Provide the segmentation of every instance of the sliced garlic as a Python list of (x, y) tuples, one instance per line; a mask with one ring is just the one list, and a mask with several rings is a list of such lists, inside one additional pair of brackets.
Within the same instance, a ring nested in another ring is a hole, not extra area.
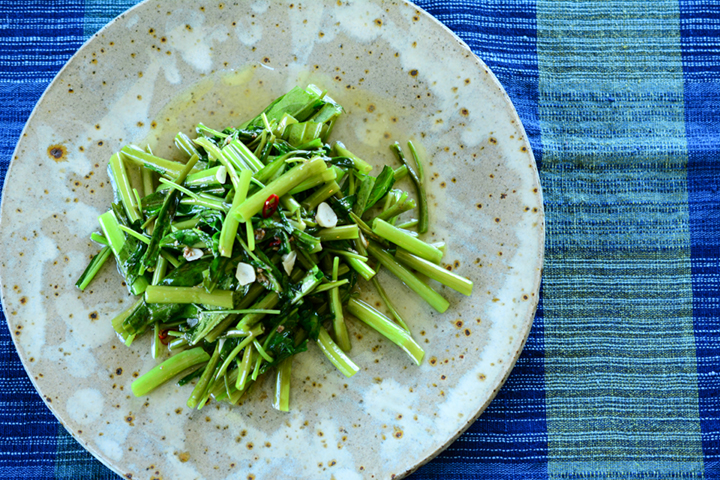
[(293, 250), (288, 254), (282, 256), (282, 262), (284, 269), (288, 275), (291, 275), (295, 263), (297, 258), (297, 253)]
[(243, 286), (255, 282), (256, 278), (256, 275), (254, 267), (246, 263), (240, 262), (237, 267), (235, 275), (241, 286)]
[(336, 226), (338, 219), (336, 214), (332, 208), (325, 202), (323, 202), (318, 205), (317, 209), (317, 213), (315, 217), (316, 222), (322, 227), (327, 228), (332, 228)]
[(362, 231), (360, 231), (359, 234), (359, 238), (361, 241), (361, 242), (365, 248), (368, 248), (369, 244), (368, 240), (365, 237)]
[(201, 249), (195, 248), (185, 247), (183, 251), (183, 257), (189, 262), (197, 260), (203, 257), (204, 253)]
[(215, 177), (218, 182), (222, 184), (226, 183), (227, 175), (227, 170), (225, 166), (220, 166), (217, 171)]

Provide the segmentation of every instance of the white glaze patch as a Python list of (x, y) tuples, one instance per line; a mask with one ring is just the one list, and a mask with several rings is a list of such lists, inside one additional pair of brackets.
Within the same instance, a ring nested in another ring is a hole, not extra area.
[(315, 43), (319, 38), (319, 33), (322, 29), (323, 22), (327, 20), (324, 10), (324, 6), (320, 2), (307, 3), (296, 15), (290, 17), (290, 30), (292, 39), (291, 46), (293, 53), (298, 59), (293, 63), (300, 66), (299, 70), (306, 70), (312, 56)]
[[(363, 408), (367, 414), (382, 422), (388, 422), (383, 432), (386, 438), (382, 443), (380, 453), (384, 461), (393, 463), (397, 461), (398, 456), (407, 455), (416, 455), (427, 447), (416, 439), (437, 434), (437, 426), (433, 424), (432, 420), (420, 415), (415, 421), (414, 417), (418, 414), (417, 396), (411, 395), (408, 386), (400, 383), (394, 379), (385, 379), (379, 384), (375, 385), (363, 395)], [(393, 436), (396, 431), (393, 426), (397, 427), (403, 433), (400, 439)], [(402, 418), (398, 419), (399, 414)]]
[[(228, 31), (224, 25), (206, 25), (204, 16), (196, 10), (189, 10), (179, 9), (174, 12), (173, 19), (169, 21), (170, 26), (174, 24), (168, 31), (168, 38), (174, 49), (180, 53), (184, 61), (196, 71), (209, 73), (213, 64), (213, 48), (226, 41)], [(191, 26), (192, 30), (185, 29), (186, 24)]]
[(97, 421), (104, 409), (104, 396), (99, 390), (88, 388), (78, 390), (67, 400), (66, 407), (69, 417), (76, 422), (82, 425), (86, 425)]
[(251, 8), (254, 13), (260, 15), (265, 13), (269, 7), (269, 5), (268, 1), (264, 0), (259, 0), (252, 3)]
[[(22, 286), (23, 291), (38, 293), (34, 295), (30, 295), (27, 303), (23, 306), (22, 315), (24, 319), (24, 334), (18, 338), (27, 357), (42, 358), (46, 339), (46, 327), (47, 323), (45, 299), (43, 293), (49, 287), (43, 283), (43, 274), (26, 276), (28, 283)], [(36, 265), (41, 272), (45, 271), (44, 265), (57, 255), (56, 243), (46, 236), (35, 239), (35, 248), (28, 252), (31, 264)], [(21, 237), (23, 232), (18, 232), (17, 237)]]
[(384, 12), (380, 5), (361, 2), (349, 2), (342, 7), (334, 10), (336, 21), (340, 22), (336, 29), (345, 33), (362, 43), (369, 43), (376, 39), (382, 32), (381, 28), (377, 27), (374, 23), (375, 19), (382, 18)]
[(95, 441), (101, 452), (111, 459), (117, 462), (121, 460), (123, 456), (123, 448), (120, 442), (109, 436), (104, 436), (95, 440)]
[(136, 15), (132, 15), (127, 21), (126, 24), (126, 28), (129, 30), (133, 29), (138, 23), (140, 19), (139, 15), (135, 14)]
[(241, 18), (237, 21), (237, 25), (235, 28), (235, 32), (236, 36), (241, 43), (248, 47), (255, 45), (262, 40), (263, 28), (257, 23), (248, 18)]

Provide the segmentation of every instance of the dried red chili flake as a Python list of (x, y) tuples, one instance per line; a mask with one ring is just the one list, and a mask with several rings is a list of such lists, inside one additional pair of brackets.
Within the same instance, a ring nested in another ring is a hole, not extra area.
[(262, 210), (262, 214), (263, 218), (268, 218), (273, 215), (276, 211), (278, 207), (279, 203), (279, 197), (275, 194), (271, 194), (265, 202)]
[(169, 330), (166, 329), (159, 332), (158, 337), (162, 344), (164, 345), (168, 345), (171, 339), (169, 335), (168, 334)]
[(280, 246), (281, 245), (281, 241), (280, 238), (275, 237), (273, 240), (268, 243), (268, 246), (271, 248), (276, 248)]

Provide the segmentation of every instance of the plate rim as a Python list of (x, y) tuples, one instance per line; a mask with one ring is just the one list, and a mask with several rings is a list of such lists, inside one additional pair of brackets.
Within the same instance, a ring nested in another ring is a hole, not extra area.
[[(405, 6), (414, 8), (456, 41), (461, 49), (465, 51), (480, 70), (484, 71), (501, 94), (504, 102), (509, 109), (510, 116), (514, 118), (532, 163), (533, 181), (537, 189), (539, 209), (537, 213), (538, 251), (535, 252), (539, 267), (534, 273), (533, 280), (532, 298), (527, 316), (521, 320), (523, 327), (518, 331), (522, 340), (518, 348), (512, 355), (511, 359), (502, 370), (503, 374), (498, 376), (492, 385), (492, 393), (473, 416), (469, 417), (448, 439), (427, 456), (419, 460), (410, 468), (392, 477), (398, 480), (404, 479), (435, 458), (453, 443), (482, 415), (504, 385), (512, 372), (527, 343), (536, 315), (544, 266), (546, 230), (544, 196), (536, 158), (523, 123), (509, 95), (492, 70), (479, 56), (475, 54), (465, 41), (441, 21), (421, 7), (408, 0), (396, 0), (395, 8)], [(134, 11), (142, 8), (154, 0), (144, 0), (122, 12), (85, 40), (55, 75), (35, 104), (22, 129), (10, 158), (10, 163), (5, 175), (5, 180), (9, 177), (19, 158), (18, 153), (21, 141), (50, 91), (54, 88), (65, 71), (70, 65), (98, 37)], [(34, 389), (55, 418), (72, 437), (76, 441), (97, 460), (113, 472), (124, 478), (124, 474), (113, 465), (92, 445), (84, 441), (65, 423), (52, 402), (47, 401), (29, 370), (26, 358), (21, 352), (17, 336), (10, 335), (17, 355)], [(12, 331), (12, 324), (6, 308), (5, 290), (0, 278), (0, 300), (10, 334)], [(6, 189), (4, 183), (0, 199), (0, 229), (3, 229), (3, 220), (6, 207)], [(361, 0), (371, 3), (376, 3), (383, 0)]]

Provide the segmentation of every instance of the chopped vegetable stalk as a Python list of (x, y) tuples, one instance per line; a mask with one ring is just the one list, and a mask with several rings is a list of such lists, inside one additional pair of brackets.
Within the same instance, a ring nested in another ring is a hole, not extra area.
[[(249, 335), (256, 337), (260, 335), (265, 331), (261, 324), (253, 328), (245, 330), (241, 329), (228, 330), (221, 338), (245, 337)], [(257, 312), (249, 308), (248, 310), (244, 310), (226, 311), (229, 312), (252, 313), (256, 313)], [(266, 310), (261, 313), (274, 313), (278, 314), (281, 312), (276, 310), (274, 311)]]
[(384, 220), (388, 220), (399, 215), (416, 207), (415, 201), (412, 199), (406, 199), (401, 195), (400, 199), (396, 203), (386, 210), (381, 213), (376, 217)]
[(106, 246), (109, 244), (107, 238), (104, 236), (94, 231), (91, 235), (91, 240), (104, 246)]
[(409, 328), (402, 318), (397, 310), (394, 306), (377, 278), (378, 277), (373, 277), (372, 282), (376, 290), (380, 296), (387, 308), (400, 326), (406, 331), (410, 332)]
[(337, 167), (333, 166), (323, 172), (308, 179), (302, 182), (289, 192), (292, 196), (310, 189), (315, 188), (328, 182), (335, 181), (342, 172), (342, 170)]
[(262, 183), (265, 183), (270, 180), (279, 172), (286, 166), (285, 160), (291, 157), (287, 156), (281, 156), (273, 160), (262, 169), (258, 172), (253, 175), (253, 178)]
[(417, 167), (418, 178), (421, 183), (424, 182), (424, 169), (421, 161), (414, 145), (412, 141), (408, 141), (408, 146), (411, 152), (413, 158)]
[(404, 350), (419, 366), (424, 355), (424, 351), (415, 341), (406, 330), (402, 329), (381, 313), (363, 301), (351, 297), (347, 306), (350, 313), (377, 331)]
[(404, 165), (394, 170), (393, 175), (396, 181), (399, 181), (404, 178), (408, 175), (408, 166)]
[(395, 254), (395, 258), (407, 266), (426, 276), (443, 284), (467, 296), (471, 295), (473, 286), (473, 282), (424, 259), (414, 255), (404, 250), (399, 248)]
[(356, 374), (359, 370), (359, 368), (343, 351), (331, 338), (325, 327), (320, 327), (320, 329), (317, 342), (318, 346), (332, 364), (344, 375), (349, 378)]
[(153, 337), (151, 343), (151, 355), (153, 359), (158, 359), (161, 357), (162, 353), (161, 349), (162, 343), (160, 336), (161, 336), (160, 323), (159, 321), (155, 321), (153, 327)]
[(339, 186), (334, 180), (327, 183), (305, 199), (301, 205), (308, 211), (312, 211), (316, 209), (318, 205), (325, 201), (341, 190)]
[(299, 286), (295, 294), (291, 299), (290, 304), (293, 305), (300, 301), (300, 299), (312, 292), (323, 280), (324, 276), (317, 266), (310, 269), (301, 281)]
[(400, 146), (397, 142), (390, 147), (395, 151), (395, 152), (401, 162), (408, 168), (408, 172), (416, 188), (419, 201), (419, 214), (418, 233), (426, 233), (428, 229), (428, 212), (426, 191), (420, 179), (413, 169), (409, 166)]
[(150, 244), (150, 238), (131, 229), (122, 225), (118, 225), (118, 228), (125, 233), (146, 244)]
[[(187, 187), (199, 187), (220, 186), (225, 183), (227, 173), (227, 169), (222, 165), (207, 169), (188, 175), (184, 184)], [(170, 188), (166, 185), (162, 185), (158, 187), (157, 191), (164, 191)], [(143, 171), (147, 171), (144, 168)]]
[(82, 292), (88, 286), (102, 267), (112, 252), (111, 248), (109, 246), (105, 246), (98, 254), (94, 256), (78, 280), (76, 285)]
[(140, 220), (139, 208), (135, 197), (133, 193), (124, 163), (119, 154), (114, 154), (109, 161), (108, 175), (112, 183), (113, 188), (117, 196), (116, 201), (120, 201), (123, 205), (127, 215), (131, 223)]
[(210, 361), (210, 357), (200, 346), (192, 349), (182, 352), (169, 358), (146, 373), (137, 378), (132, 384), (131, 388), (133, 393), (137, 398), (146, 395), (153, 390), (183, 371), (196, 365)]
[(376, 218), (373, 223), (373, 232), (379, 236), (405, 249), (409, 252), (437, 264), (441, 261), (443, 255), (441, 251), (404, 231), (398, 228), (393, 226), (381, 219)]
[(353, 161), (353, 165), (355, 169), (364, 174), (368, 173), (372, 170), (372, 166), (363, 160), (356, 156), (345, 147), (342, 143), (338, 141), (335, 145), (335, 150), (338, 155), (349, 158)]
[(180, 201), (180, 205), (193, 207), (194, 206), (216, 210), (222, 212), (226, 212), (230, 206), (223, 203), (222, 199), (206, 194), (198, 194), (195, 198), (185, 197)]
[(264, 360), (262, 356), (258, 354), (255, 358), (255, 362), (253, 370), (251, 376), (252, 381), (256, 381), (259, 375), (260, 371), (260, 369)]
[(290, 214), (294, 214), (301, 206), (292, 196), (288, 194), (289, 195), (283, 195), (280, 199), (283, 206)]
[(367, 262), (369, 257), (361, 255), (348, 251), (339, 250), (333, 249), (325, 249), (326, 252), (342, 256), (348, 258), (353, 258), (359, 260), (363, 262)]
[(349, 283), (348, 279), (342, 279), (344, 280), (335, 281), (323, 284), (319, 286), (313, 290), (313, 294), (315, 294), (330, 290), (347, 284)]
[[(416, 219), (412, 219), (410, 220), (397, 225), (396, 224), (397, 228), (406, 229), (414, 227), (418, 224), (418, 220)], [(434, 247), (434, 244), (430, 244), (433, 245)]]
[(148, 285), (148, 283), (144, 276), (132, 274), (129, 270), (133, 267), (131, 252), (124, 248), (126, 243), (126, 238), (124, 232), (119, 228), (119, 224), (113, 212), (109, 211), (99, 217), (99, 221), (105, 237), (109, 243), (117, 262), (118, 268), (123, 276), (127, 279), (128, 288), (132, 294), (139, 295), (143, 293)]
[(386, 240), (374, 233), (372, 229), (358, 216), (354, 213), (350, 212), (350, 216), (351, 218), (366, 237), (374, 240), (383, 245), (387, 245)]
[(262, 210), (266, 200), (272, 195), (283, 196), (302, 181), (327, 169), (325, 162), (320, 157), (316, 157), (308, 162), (297, 166), (288, 171), (246, 200), (236, 208), (231, 209), (230, 214), (235, 216), (239, 221), (244, 222), (251, 218)]
[[(141, 273), (148, 268), (152, 268), (155, 266), (160, 249), (160, 240), (168, 233), (176, 211), (178, 201), (179, 191), (174, 189), (169, 191), (158, 214), (150, 243), (141, 261)], [(183, 168), (174, 180), (176, 184), (181, 185), (198, 160), (198, 156), (193, 156)]]
[(385, 198), (385, 201), (382, 210), (383, 212), (387, 210), (398, 201), (399, 197), (400, 199), (401, 192), (400, 192), (396, 190), (392, 190), (390, 191), (389, 191)]
[(212, 293), (208, 293), (203, 289), (190, 287), (150, 286), (145, 291), (145, 299), (147, 303), (176, 304), (184, 304), (197, 303), (230, 309), (233, 308), (233, 291), (228, 291), (215, 289)]
[(226, 372), (231, 363), (237, 356), (240, 352), (251, 344), (255, 340), (255, 336), (251, 332), (251, 334), (235, 347), (226, 358), (216, 374), (216, 380), (223, 376)]
[(141, 298), (128, 308), (116, 316), (111, 322), (113, 328), (119, 337), (125, 342), (129, 335), (123, 327), (125, 321), (143, 302), (143, 298)]
[(182, 262), (175, 258), (167, 252), (163, 250), (160, 251), (160, 256), (161, 256), (170, 263), (173, 267), (173, 268), (177, 268), (180, 267)]
[[(257, 351), (263, 358), (265, 360), (271, 363), (274, 361), (273, 357), (272, 357), (267, 353), (262, 345), (256, 340), (254, 340), (253, 343)], [(269, 335), (268, 340), (270, 337)]]
[(153, 273), (153, 276), (151, 284), (154, 285), (158, 285), (164, 278), (166, 274), (168, 265), (169, 262), (163, 257), (159, 255), (155, 269)]
[[(224, 257), (231, 258), (233, 247), (239, 224), (237, 218), (232, 215), (227, 215), (222, 226), (219, 243), (219, 248), (220, 254)], [(236, 181), (235, 194), (233, 199), (232, 208), (235, 209), (246, 200), (252, 174), (251, 170), (242, 170)], [(231, 179), (235, 173), (232, 166), (228, 165), (228, 172), (231, 172)]]
[[(277, 305), (280, 299), (278, 294), (275, 292), (270, 292), (252, 307), (254, 309), (261, 310), (270, 309)], [(242, 317), (236, 328), (250, 328), (261, 320), (266, 315), (262, 313), (255, 313), (251, 314), (248, 314)]]
[(231, 158), (246, 165), (253, 173), (257, 173), (265, 166), (255, 155), (250, 149), (241, 142), (235, 140), (222, 150), (225, 153), (227, 158)]
[(213, 378), (220, 358), (221, 342), (216, 342), (213, 354), (209, 359), (204, 371), (194, 388), (187, 402), (187, 406), (192, 409), (196, 407), (200, 404), (208, 389)]
[(197, 132), (205, 136), (212, 137), (226, 138), (228, 135), (208, 127), (201, 123), (198, 123), (196, 127)]
[[(333, 330), (336, 342), (343, 351), (347, 352), (351, 350), (351, 343), (343, 315), (342, 306), (339, 289), (340, 288), (337, 287), (330, 289), (328, 295), (330, 303), (330, 309), (333, 315)], [(339, 262), (339, 258), (335, 257), (333, 261), (333, 271), (332, 278), (335, 283), (338, 278)]]
[(364, 262), (360, 260), (352, 258), (346, 259), (350, 267), (366, 280), (371, 280), (375, 276), (376, 272)]
[(290, 387), (291, 375), (292, 357), (290, 357), (281, 362), (278, 366), (276, 380), (276, 391), (273, 406), (277, 410), (285, 412), (289, 412)]
[(181, 132), (179, 132), (175, 138), (175, 144), (178, 148), (184, 152), (190, 157), (195, 156), (195, 155), (199, 156), (199, 153), (195, 147), (192, 141), (188, 136)]
[[(151, 170), (159, 174), (169, 178), (177, 178), (186, 166), (181, 163), (160, 158), (150, 154), (134, 146), (126, 146), (121, 150), (121, 154), (124, 159), (137, 165)], [(192, 174), (200, 170), (192, 169)]]
[(358, 225), (346, 225), (337, 227), (320, 230), (317, 234), (317, 238), (319, 238), (321, 242), (343, 240), (348, 240), (357, 239), (359, 235)]
[(244, 390), (246, 386), (250, 376), (252, 368), (253, 350), (252, 346), (248, 346), (244, 351), (242, 361), (238, 364), (237, 369), (239, 373), (236, 382), (236, 388), (239, 390)]
[(194, 218), (173, 223), (170, 228), (174, 231), (179, 230), (191, 229), (195, 227), (199, 222), (199, 218), (193, 217)]
[(436, 310), (440, 313), (445, 312), (449, 306), (449, 302), (433, 289), (425, 284), (409, 271), (395, 260), (392, 255), (375, 244), (371, 242), (368, 247), (368, 252), (375, 258), (388, 270), (401, 280), (404, 284), (414, 291)]

